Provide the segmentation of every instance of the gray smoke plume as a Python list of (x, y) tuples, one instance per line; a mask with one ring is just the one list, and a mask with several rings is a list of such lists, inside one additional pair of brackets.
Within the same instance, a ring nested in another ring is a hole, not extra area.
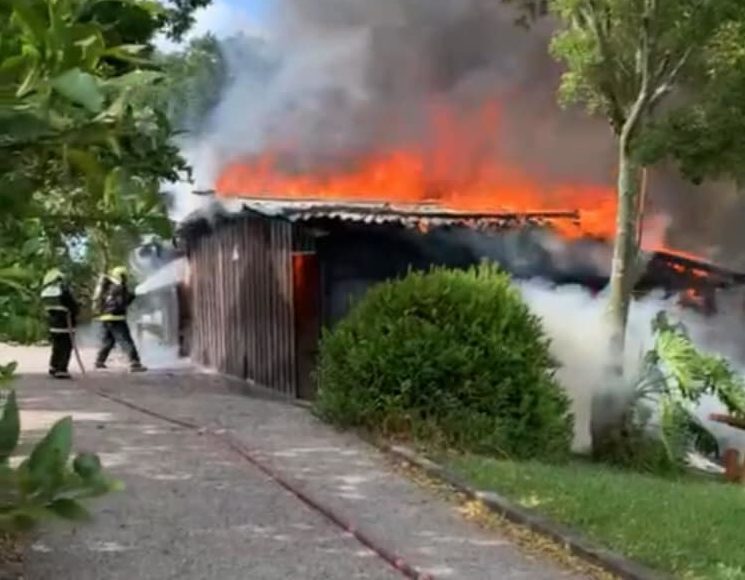
[[(331, 171), (347, 168), (363, 157), (402, 144), (419, 147), (426, 152), (449, 131), (459, 136), (445, 156), (428, 157), (432, 178), (457, 182), (475, 174), (484, 161), (497, 157), (549, 188), (558, 184), (595, 184), (613, 187), (616, 158), (614, 142), (607, 124), (576, 110), (562, 111), (555, 102), (561, 67), (548, 55), (548, 43), (554, 24), (546, 18), (528, 30), (515, 25), (517, 11), (497, 0), (276, 0), (274, 17), (260, 36), (229, 40), (223, 46), (233, 80), (203, 133), (185, 142), (183, 149), (196, 168), (197, 189), (211, 189), (227, 162), (250, 158), (270, 150), (278, 153), (284, 172)], [(739, 224), (745, 209), (722, 184), (699, 189), (684, 183), (669, 168), (654, 172), (650, 180), (649, 211), (669, 215), (670, 237), (680, 249), (698, 252), (734, 266), (745, 265), (739, 251), (743, 234)], [(189, 187), (183, 187), (176, 212), (181, 216), (200, 202), (188, 196)], [(433, 111), (444, 109), (450, 111), (450, 119), (433, 124)], [(488, 103), (498, 103), (497, 114), (478, 114)]]
[[(562, 177), (606, 183), (611, 173), (611, 145), (604, 127), (575, 114), (560, 115), (554, 96), (560, 70), (546, 52), (551, 23), (546, 22), (528, 32), (515, 25), (516, 11), (492, 0), (386, 0), (375, 2), (363, 0), (282, 0), (269, 41), (280, 64), (262, 90), (247, 100), (242, 80), (230, 91), (243, 106), (242, 124), (227, 106), (227, 118), (241, 137), (226, 135), (231, 155), (259, 152), (270, 146), (287, 152), (290, 167), (301, 170), (354, 162), (361, 155), (387, 149), (398, 144), (430, 145), (433, 138), (433, 109), (446, 107), (470, 150), (448, 160), (460, 176), (473, 169), (484, 157), (498, 154), (519, 165), (557, 179)], [(488, 102), (498, 102), (501, 114), (468, 122)], [(560, 145), (567, 131), (576, 148), (573, 152)], [(578, 163), (590, 155), (602, 160), (598, 163)], [(242, 143), (236, 151), (230, 145)]]
[[(551, 23), (543, 23), (529, 32), (515, 25), (516, 11), (492, 0), (384, 0), (373, 2), (361, 0), (280, 0), (275, 19), (263, 37), (224, 44), (233, 80), (205, 133), (187, 144), (186, 151), (195, 163), (200, 187), (211, 188), (224, 163), (272, 150), (281, 152), (285, 170), (301, 171), (343, 168), (365, 156), (402, 144), (421, 147), (425, 151), (452, 132), (453, 142), (446, 159), (433, 158), (430, 172), (446, 179), (468, 179), (485, 160), (497, 157), (551, 183), (562, 180), (606, 184), (612, 180), (613, 146), (605, 126), (575, 112), (561, 113), (554, 98), (560, 70), (546, 52)], [(497, 114), (479, 113), (489, 104), (498, 104)], [(436, 112), (445, 109), (449, 116), (433, 122)]]

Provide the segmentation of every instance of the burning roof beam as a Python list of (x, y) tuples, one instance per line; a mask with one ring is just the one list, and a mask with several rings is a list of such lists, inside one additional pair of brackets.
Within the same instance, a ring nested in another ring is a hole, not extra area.
[(659, 251), (654, 253), (652, 259), (656, 261), (662, 261), (669, 265), (674, 269), (683, 272), (688, 272), (693, 276), (699, 278), (711, 278), (714, 283), (722, 285), (741, 284), (745, 284), (745, 273), (739, 273), (694, 257), (669, 251)]

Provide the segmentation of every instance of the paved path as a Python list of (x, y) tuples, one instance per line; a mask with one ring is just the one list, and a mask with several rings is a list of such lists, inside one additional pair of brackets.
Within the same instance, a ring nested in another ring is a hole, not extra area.
[[(392, 470), (384, 456), (350, 434), (341, 434), (315, 420), (307, 411), (291, 405), (236, 393), (227, 383), (213, 376), (177, 371), (134, 376), (110, 373), (92, 375), (75, 383), (54, 382), (41, 375), (24, 375), (19, 381), (26, 437), (39, 436), (43, 429), (65, 413), (76, 417), (76, 448), (98, 451), (111, 471), (126, 483), (127, 491), (99, 501), (95, 523), (74, 529), (53, 526), (28, 549), (26, 578), (30, 580), (220, 579), (383, 579), (404, 577), (384, 560), (219, 441), (95, 395), (81, 387), (81, 382), (162, 414), (224, 432), (241, 441), (263, 463), (297, 483), (315, 499), (348, 519), (420, 570), (440, 579), (549, 579), (574, 577), (553, 564), (527, 555), (506, 540), (462, 519), (453, 507)], [(44, 367), (36, 353), (23, 352), (23, 368), (34, 370)]]

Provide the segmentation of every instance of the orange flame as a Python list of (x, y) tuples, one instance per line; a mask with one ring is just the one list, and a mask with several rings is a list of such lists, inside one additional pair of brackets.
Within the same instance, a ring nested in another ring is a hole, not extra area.
[(352, 168), (332, 173), (295, 174), (282, 170), (280, 151), (274, 151), (228, 164), (217, 180), (216, 189), (218, 196), (318, 199), (353, 201), (384, 201), (403, 204), (435, 203), (447, 209), (490, 212), (517, 212), (575, 210), (580, 214), (580, 224), (567, 220), (556, 220), (553, 226), (560, 234), (568, 238), (591, 237), (610, 239), (614, 236), (617, 203), (614, 189), (604, 184), (572, 183), (546, 184), (538, 177), (507, 161), (496, 145), (500, 115), (498, 106), (491, 103), (473, 115), (458, 119), (445, 107), (433, 107), (430, 119), (432, 138), (428, 146), (397, 147), (365, 158)]

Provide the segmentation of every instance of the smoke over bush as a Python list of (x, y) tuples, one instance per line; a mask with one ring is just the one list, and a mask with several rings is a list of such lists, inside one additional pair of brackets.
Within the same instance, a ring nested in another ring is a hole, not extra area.
[[(612, 420), (617, 409), (610, 407), (603, 408), (593, 405), (593, 401), (598, 395), (606, 398), (604, 404), (621, 404), (629, 394), (641, 366), (643, 356), (652, 346), (651, 321), (659, 311), (666, 310), (685, 323), (696, 343), (709, 351), (720, 352), (731, 358), (741, 369), (745, 366), (745, 353), (741, 344), (741, 317), (732, 315), (730, 310), (708, 319), (677, 307), (673, 300), (665, 300), (658, 294), (633, 303), (629, 320), (625, 358), (625, 377), (620, 379), (611, 372), (611, 359), (608, 348), (610, 333), (604, 314), (606, 303), (604, 295), (592, 296), (583, 288), (570, 286), (555, 288), (538, 281), (520, 282), (523, 297), (533, 312), (541, 318), (545, 329), (552, 342), (552, 354), (562, 362), (557, 377), (570, 394), (575, 422), (575, 436), (573, 446), (576, 451), (588, 451), (591, 443), (591, 423)], [(697, 414), (710, 431), (722, 442), (745, 450), (745, 434), (707, 419), (711, 412), (724, 413), (726, 408), (714, 397), (705, 397), (698, 408)], [(723, 302), (742, 301), (742, 292), (732, 290), (722, 296)]]

